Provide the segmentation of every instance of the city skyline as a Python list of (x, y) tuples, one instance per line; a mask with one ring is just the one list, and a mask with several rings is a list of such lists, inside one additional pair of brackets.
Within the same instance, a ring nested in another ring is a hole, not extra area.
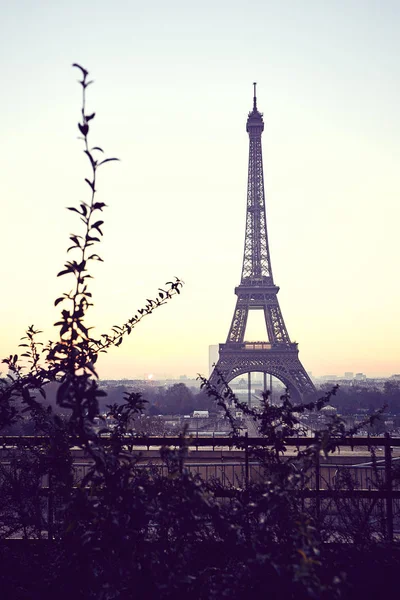
[[(0, 101), (4, 127), (0, 189), (2, 199), (1, 271), (3, 284), (1, 357), (18, 352), (18, 341), (30, 323), (44, 331), (43, 342), (53, 336), (58, 312), (53, 303), (67, 283), (54, 277), (63, 265), (69, 234), (77, 228), (77, 222), (64, 208), (85, 199), (87, 167), (76, 133), (80, 96), (70, 64), (76, 60), (88, 68), (96, 83), (88, 91), (90, 108), (97, 112), (91, 141), (122, 161), (104, 168), (99, 181), (99, 197), (107, 206), (101, 255), (106, 262), (97, 266), (92, 284), (95, 305), (86, 319), (101, 332), (127, 319), (175, 275), (186, 281), (181, 295), (145, 319), (121, 346), (99, 360), (98, 373), (104, 380), (148, 373), (208, 374), (208, 345), (224, 343), (235, 303), (233, 289), (239, 283), (244, 239), (248, 147), (245, 126), (252, 99), (252, 81), (258, 81), (258, 103), (265, 122), (263, 144), (268, 230), (275, 282), (281, 288), (279, 299), (293, 341), (298, 341), (302, 363), (316, 375), (349, 371), (386, 376), (400, 372), (399, 279), (397, 275), (400, 182), (397, 165), (400, 146), (398, 39), (399, 7), (393, 1), (381, 6), (352, 1), (344, 7), (339, 1), (322, 8), (317, 2), (310, 2), (306, 13), (296, 1), (283, 7), (257, 2), (228, 4), (223, 2), (195, 8), (174, 1), (168, 9), (160, 1), (148, 8), (138, 3), (120, 3), (124, 19), (100, 1), (92, 18), (90, 2), (84, 7), (73, 1), (68, 7), (22, 2), (26, 18), (21, 20), (18, 8), (0, 9), (4, 27), (3, 44), (10, 59), (2, 68), (5, 92)], [(255, 23), (252, 10), (260, 16)]]

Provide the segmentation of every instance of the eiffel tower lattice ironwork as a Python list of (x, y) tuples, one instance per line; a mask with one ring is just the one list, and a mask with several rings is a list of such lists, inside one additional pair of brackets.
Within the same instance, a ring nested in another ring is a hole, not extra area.
[[(249, 373), (249, 402), (250, 400), (250, 372), (264, 372), (264, 387), (266, 387), (266, 373), (277, 378), (289, 389), (292, 396), (298, 400), (316, 389), (298, 358), (298, 343), (291, 342), (280, 308), (277, 296), (279, 289), (274, 283), (271, 265), (267, 233), (261, 136), (264, 129), (263, 115), (257, 109), (256, 83), (254, 87), (253, 109), (248, 116), (246, 129), (249, 135), (249, 155), (246, 222), (243, 264), (240, 284), (235, 289), (237, 301), (226, 343), (219, 345), (219, 359), (210, 377), (210, 382), (219, 389), (223, 385), (218, 375), (218, 371), (227, 382), (244, 373)], [(248, 342), (244, 339), (249, 310), (263, 310), (268, 338), (267, 342)]]

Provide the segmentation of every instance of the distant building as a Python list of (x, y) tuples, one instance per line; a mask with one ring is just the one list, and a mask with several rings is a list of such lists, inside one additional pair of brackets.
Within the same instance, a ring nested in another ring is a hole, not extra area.
[(353, 379), (354, 377), (354, 373), (352, 372), (345, 372), (344, 375), (344, 379)]
[(321, 380), (325, 381), (329, 381), (336, 380), (337, 378), (337, 376), (332, 374), (333, 375), (325, 375), (320, 378)]
[(338, 411), (336, 407), (332, 407), (334, 406), (328, 404), (321, 409), (320, 413), (324, 415), (332, 416), (336, 415)]
[(201, 418), (199, 419), (209, 418), (209, 411), (207, 410), (195, 410), (193, 413), (193, 418)]
[(356, 373), (355, 376), (355, 380), (360, 381), (365, 381), (367, 378), (365, 374), (363, 373)]
[(219, 358), (219, 346), (220, 345), (217, 344), (213, 345), (209, 345), (209, 374), (210, 376), (213, 370), (213, 365), (217, 363)]
[(248, 386), (248, 382), (243, 378), (240, 378), (238, 382), (234, 384), (231, 385), (232, 388), (243, 389), (247, 390)]

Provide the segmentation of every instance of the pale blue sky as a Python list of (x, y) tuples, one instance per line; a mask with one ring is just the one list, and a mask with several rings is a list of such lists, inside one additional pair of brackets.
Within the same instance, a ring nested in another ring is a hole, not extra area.
[(77, 136), (80, 94), (71, 63), (76, 61), (87, 67), (96, 81), (89, 94), (89, 106), (96, 111), (92, 141), (122, 159), (120, 164), (108, 164), (100, 178), (100, 196), (108, 205), (102, 254), (106, 262), (98, 266), (93, 284), (97, 304), (87, 319), (103, 331), (116, 322), (122, 322), (174, 274), (186, 280), (185, 292), (142, 324), (125, 344), (100, 361), (100, 374), (109, 377), (207, 372), (208, 345), (225, 341), (235, 303), (234, 288), (239, 282), (244, 236), (248, 141), (244, 126), (252, 100), (252, 81), (258, 81), (259, 103), (266, 125), (263, 139), (268, 225), (273, 268), (283, 312), (292, 339), (299, 342), (302, 364), (317, 375), (348, 370), (387, 375), (400, 371), (399, 192), (400, 119), (399, 114), (400, 2), (383, 1), (181, 2), (54, 2), (16, 0), (0, 7), (0, 44), (2, 87), (0, 106), (2, 128), (0, 193), (1, 197), (1, 355), (14, 352), (25, 327), (33, 322), (49, 336), (58, 311), (51, 306), (65, 282), (54, 278), (63, 263), (69, 233), (76, 230), (75, 220), (63, 207), (85, 197), (86, 165)]

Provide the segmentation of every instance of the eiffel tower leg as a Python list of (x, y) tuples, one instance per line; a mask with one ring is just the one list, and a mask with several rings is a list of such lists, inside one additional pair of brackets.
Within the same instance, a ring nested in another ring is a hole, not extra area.
[(227, 342), (243, 342), (245, 333), (248, 316), (248, 303), (240, 296), (237, 301), (230, 329), (227, 338)]
[(211, 374), (208, 382), (220, 392), (223, 389), (224, 385), (221, 379), (221, 376), (228, 384), (234, 377), (230, 376), (232, 371), (228, 361), (220, 358), (216, 364)]

